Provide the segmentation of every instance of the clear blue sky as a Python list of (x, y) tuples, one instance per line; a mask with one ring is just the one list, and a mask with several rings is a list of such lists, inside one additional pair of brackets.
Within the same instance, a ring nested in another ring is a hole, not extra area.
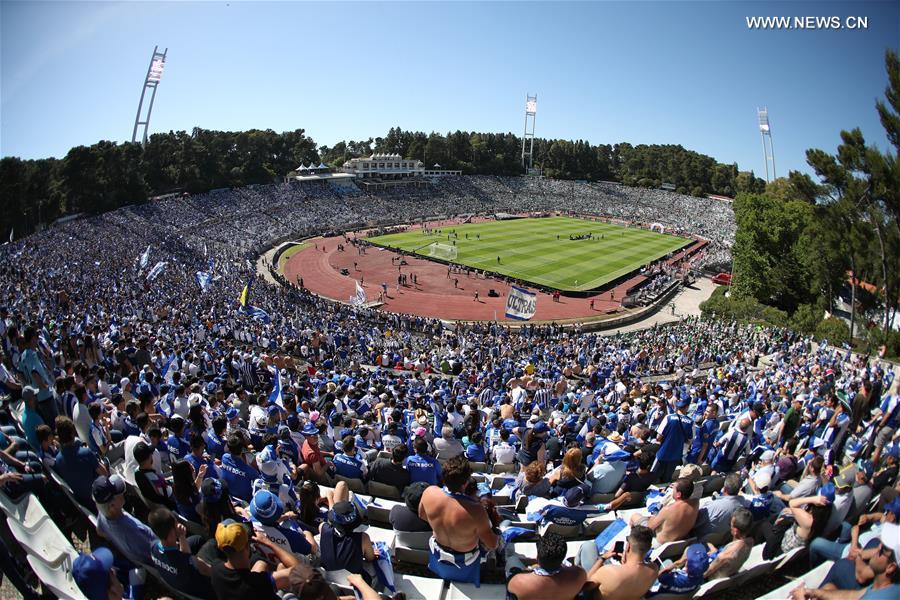
[[(676, 143), (760, 174), (764, 167), (755, 111), (762, 104), (769, 107), (779, 173), (806, 168), (804, 150), (812, 146), (834, 151), (842, 128), (860, 127), (869, 141), (888, 147), (873, 106), (887, 84), (883, 61), (884, 49), (900, 45), (900, 2), (582, 2), (404, 3), (198, 2), (164, 3), (9, 2), (0, 0), (0, 156), (61, 157), (73, 146), (102, 140), (130, 140), (138, 97), (154, 44), (169, 48), (169, 57), (152, 116), (151, 131), (268, 128), (280, 131), (302, 128), (320, 144), (384, 135), (391, 126), (444, 133), (457, 130), (522, 133), (525, 92), (538, 93), (537, 136), (550, 138), (585, 139), (593, 143)], [(764, 31), (748, 29), (745, 16), (867, 16), (868, 30)]]

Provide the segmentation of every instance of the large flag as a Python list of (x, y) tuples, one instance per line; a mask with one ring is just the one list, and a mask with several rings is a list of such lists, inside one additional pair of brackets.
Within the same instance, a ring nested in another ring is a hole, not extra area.
[(366, 303), (367, 299), (366, 293), (357, 280), (356, 283), (356, 290), (354, 296), (351, 296), (350, 300), (350, 304), (357, 306), (361, 306)]
[(150, 244), (145, 251), (139, 258), (139, 267), (141, 271), (148, 265), (149, 261), (150, 249)]
[(536, 303), (537, 295), (525, 289), (516, 286), (512, 286), (507, 299), (506, 310), (506, 317), (518, 320), (527, 320), (532, 318), (536, 311)]
[(248, 305), (244, 310), (245, 313), (250, 316), (267, 324), (271, 322), (271, 318), (263, 309), (256, 307)]
[(208, 272), (199, 271), (195, 273), (195, 278), (199, 286), (204, 293), (211, 283), (212, 279), (212, 275)]
[(171, 385), (174, 380), (174, 375), (177, 369), (177, 357), (173, 354), (168, 360), (164, 368), (162, 373), (164, 382)]
[(147, 276), (147, 281), (152, 281), (156, 279), (165, 269), (167, 265), (167, 261), (158, 261), (150, 271)]
[(240, 305), (245, 308), (248, 306), (249, 292), (250, 287), (253, 280), (248, 280), (241, 292), (239, 299)]
[(275, 404), (284, 409), (283, 403), (282, 384), (280, 371), (276, 366), (276, 375), (273, 389), (268, 398), (269, 404)]

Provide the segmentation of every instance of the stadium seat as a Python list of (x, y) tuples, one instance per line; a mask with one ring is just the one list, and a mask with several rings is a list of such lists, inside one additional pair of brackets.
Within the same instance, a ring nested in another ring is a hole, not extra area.
[(350, 491), (360, 494), (366, 494), (366, 489), (364, 483), (360, 479), (350, 478), (338, 475), (335, 478), (335, 483), (343, 481), (347, 486)]
[(429, 542), (433, 532), (413, 532), (395, 531), (396, 537), (396, 545), (415, 550), (429, 550)]
[(482, 473), (486, 473), (490, 472), (489, 468), (487, 463), (483, 462), (470, 462), (470, 466), (474, 472)]
[(377, 498), (384, 498), (394, 500), (400, 500), (403, 498), (400, 490), (394, 486), (389, 485), (373, 481), (369, 481), (367, 485), (367, 493)]
[(26, 551), (40, 561), (47, 563), (57, 562), (62, 556), (76, 553), (70, 541), (50, 518), (46, 517), (33, 524), (32, 529), (27, 529), (21, 524), (12, 519), (7, 519), (7, 523), (13, 536)]
[(33, 555), (29, 554), (26, 559), (43, 586), (47, 586), (58, 598), (69, 600), (88, 600), (78, 587), (72, 576), (72, 565), (76, 555), (67, 554), (48, 564)]
[(506, 586), (501, 584), (483, 584), (479, 587), (474, 586), (473, 584), (450, 582), (449, 586), (443, 600), (505, 600), (506, 596)]
[(809, 588), (816, 588), (821, 585), (834, 563), (834, 561), (827, 561), (798, 578), (771, 592), (761, 597), (759, 600), (782, 600), (789, 597), (792, 590), (798, 587), (802, 583)]
[(687, 547), (696, 541), (696, 538), (688, 538), (688, 539), (664, 543), (655, 548), (651, 552), (651, 560), (659, 559), (662, 560), (669, 559), (676, 560), (680, 558)]
[(395, 574), (394, 581), (395, 587), (397, 592), (402, 592), (406, 594), (407, 599), (411, 600), (417, 598), (432, 600), (441, 600), (444, 593), (445, 581), (436, 578), (399, 574)]
[(590, 504), (608, 503), (615, 499), (615, 494), (607, 494), (599, 493), (591, 496), (588, 502)]
[(97, 515), (88, 508), (81, 504), (74, 495), (74, 493), (66, 481), (57, 473), (52, 469), (48, 469), (50, 477), (60, 488), (68, 499), (70, 503), (76, 507), (92, 525), (95, 530), (97, 526)]
[(517, 466), (514, 464), (494, 464), (492, 468), (491, 472), (495, 474), (511, 473), (515, 473), (517, 470)]

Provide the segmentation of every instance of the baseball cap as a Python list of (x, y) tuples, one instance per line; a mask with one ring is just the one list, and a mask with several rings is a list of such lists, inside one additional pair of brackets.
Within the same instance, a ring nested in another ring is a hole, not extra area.
[(758, 473), (754, 478), (754, 480), (757, 486), (760, 490), (766, 490), (770, 487), (772, 478), (769, 472)]
[(834, 502), (835, 492), (835, 486), (832, 482), (819, 487), (818, 494), (827, 498), (829, 502)]
[(686, 397), (681, 397), (676, 403), (676, 407), (679, 408), (684, 408), (689, 406), (690, 404), (690, 399)]
[(25, 386), (22, 390), (21, 394), (23, 401), (27, 402), (28, 401), (36, 398), (38, 394), (38, 390), (31, 386)]
[(900, 519), (900, 496), (894, 498), (891, 502), (884, 504), (884, 512), (891, 512), (896, 518)]
[(571, 488), (565, 493), (564, 500), (565, 505), (570, 508), (577, 506), (581, 503), (584, 497), (584, 489), (580, 486), (576, 486)]
[(222, 483), (218, 479), (212, 478), (206, 478), (201, 485), (201, 494), (204, 502), (215, 503), (221, 499), (223, 491)]
[(309, 422), (302, 428), (302, 433), (304, 436), (308, 436), (319, 435), (319, 430), (313, 423)]
[(301, 560), (298, 564), (292, 567), (288, 575), (288, 587), (299, 600), (313, 599), (318, 600), (337, 600), (337, 596), (326, 581), (319, 570), (314, 568)]
[(538, 434), (548, 432), (549, 428), (546, 422), (542, 421), (538, 421), (538, 422), (534, 424), (533, 429), (534, 433)]
[(113, 475), (108, 477), (101, 475), (95, 479), (92, 485), (92, 496), (95, 502), (99, 504), (107, 504), (116, 496), (124, 493), (126, 485), (123, 479), (117, 475)]
[(760, 461), (770, 462), (774, 462), (775, 454), (773, 450), (768, 450), (763, 452), (760, 456)]
[(687, 561), (686, 568), (687, 574), (691, 577), (699, 577), (703, 575), (708, 566), (708, 558), (705, 545), (699, 543), (694, 543), (689, 546), (686, 551)]
[(833, 478), (833, 483), (836, 489), (839, 489), (851, 487), (852, 483), (852, 479), (843, 473), (840, 473)]
[(260, 490), (254, 496), (249, 506), (249, 511), (252, 517), (257, 521), (265, 525), (270, 525), (277, 524), (279, 518), (283, 512), (283, 506), (278, 496), (267, 490)]
[(229, 547), (234, 551), (239, 552), (245, 549), (249, 542), (249, 536), (246, 527), (242, 524), (234, 522), (223, 521), (217, 526), (215, 538), (218, 548), (222, 550)]
[(105, 600), (108, 596), (109, 577), (113, 564), (113, 553), (105, 547), (98, 547), (90, 554), (82, 553), (74, 561), (72, 567), (72, 576), (79, 588), (89, 600)]
[(230, 421), (238, 417), (239, 413), (238, 409), (234, 408), (235, 407), (231, 407), (226, 410), (225, 414), (226, 420)]
[(893, 523), (883, 523), (880, 538), (882, 545), (892, 550), (894, 555), (894, 560), (900, 568), (900, 525)]

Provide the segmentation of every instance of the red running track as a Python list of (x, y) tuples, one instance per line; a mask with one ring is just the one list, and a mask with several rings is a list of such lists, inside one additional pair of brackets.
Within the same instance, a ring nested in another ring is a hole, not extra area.
[[(451, 320), (510, 320), (505, 317), (506, 297), (510, 284), (493, 278), (467, 277), (465, 273), (452, 273), (448, 278), (448, 268), (441, 263), (405, 255), (408, 265), (400, 267), (390, 261), (399, 254), (370, 246), (362, 256), (353, 245), (345, 244), (345, 251), (339, 252), (336, 247), (343, 241), (342, 237), (309, 239), (310, 247), (297, 252), (284, 266), (285, 277), (294, 284), (302, 277), (305, 288), (319, 295), (346, 303), (355, 292), (355, 281), (361, 281), (369, 302), (377, 301), (382, 291), (382, 282), (389, 285), (381, 310)], [(619, 300), (644, 277), (638, 275), (611, 289), (587, 298), (568, 298), (563, 296), (555, 303), (551, 295), (529, 288), (538, 293), (537, 310), (534, 319), (542, 321), (596, 318), (613, 311), (622, 310)], [(408, 275), (410, 285), (397, 288), (397, 278), (400, 273)], [(488, 291), (493, 288), (501, 295), (497, 298), (488, 297)], [(341, 275), (341, 269), (349, 269), (350, 276)], [(412, 274), (416, 275), (417, 285), (412, 285)], [(590, 308), (590, 299), (594, 298), (594, 310)], [(474, 299), (476, 290), (480, 299)]]

